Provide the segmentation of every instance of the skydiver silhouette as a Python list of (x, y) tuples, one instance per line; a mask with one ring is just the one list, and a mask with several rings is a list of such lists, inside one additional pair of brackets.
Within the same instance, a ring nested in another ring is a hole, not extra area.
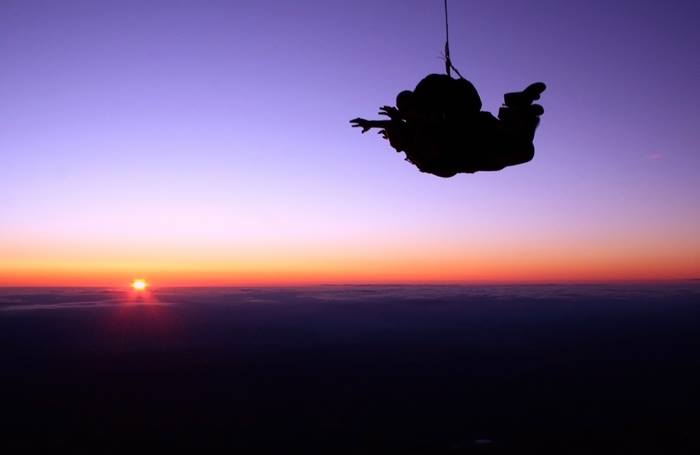
[(443, 177), (451, 177), (459, 173), (473, 173), (479, 171), (495, 171), (530, 161), (534, 155), (533, 138), (544, 108), (532, 103), (538, 99), (547, 86), (540, 82), (532, 84), (520, 92), (506, 93), (497, 118), (488, 112), (481, 111), (482, 104), (478, 93), (472, 84), (464, 78), (455, 79), (443, 74), (431, 74), (421, 80), (413, 91), (403, 91), (397, 96), (396, 107), (382, 106), (378, 114), (387, 116), (389, 120), (369, 120), (358, 118), (351, 120), (351, 125), (362, 129), (362, 134), (373, 128), (379, 128), (382, 135), (397, 152), (404, 152), (407, 160), (416, 166), (420, 171)]

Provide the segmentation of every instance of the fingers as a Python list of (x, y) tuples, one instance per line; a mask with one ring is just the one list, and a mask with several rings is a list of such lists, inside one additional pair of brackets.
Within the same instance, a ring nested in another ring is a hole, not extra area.
[(541, 94), (546, 90), (546, 85), (542, 82), (537, 82), (529, 85), (524, 91), (533, 101), (539, 99)]
[(356, 128), (362, 128), (361, 132), (364, 134), (366, 132), (371, 128), (367, 125), (360, 123), (353, 123), (352, 122), (351, 127)]
[(362, 128), (362, 133), (366, 132), (370, 128), (367, 124), (367, 120), (360, 118), (356, 118), (351, 120), (350, 119), (351, 127), (358, 128)]
[(361, 133), (363, 133), (363, 134), (370, 130), (370, 127), (369, 127), (365, 125), (361, 125), (357, 124), (358, 125), (352, 125), (352, 127), (361, 128), (362, 128)]

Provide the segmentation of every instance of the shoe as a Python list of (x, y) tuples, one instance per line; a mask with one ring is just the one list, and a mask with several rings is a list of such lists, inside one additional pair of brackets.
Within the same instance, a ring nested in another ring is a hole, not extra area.
[(529, 85), (526, 89), (521, 92), (516, 92), (506, 93), (504, 96), (505, 105), (509, 107), (524, 107), (531, 104), (534, 101), (539, 99), (542, 92), (546, 89), (546, 85), (540, 81)]
[(527, 98), (533, 101), (540, 99), (540, 95), (545, 91), (546, 87), (545, 83), (539, 82), (535, 82), (537, 83), (530, 84), (523, 92)]

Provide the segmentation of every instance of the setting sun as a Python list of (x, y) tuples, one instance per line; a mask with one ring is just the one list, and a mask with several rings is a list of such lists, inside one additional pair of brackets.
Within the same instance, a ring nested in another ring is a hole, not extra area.
[(137, 279), (133, 281), (131, 285), (134, 290), (138, 291), (142, 291), (146, 289), (148, 285), (146, 281), (142, 279)]

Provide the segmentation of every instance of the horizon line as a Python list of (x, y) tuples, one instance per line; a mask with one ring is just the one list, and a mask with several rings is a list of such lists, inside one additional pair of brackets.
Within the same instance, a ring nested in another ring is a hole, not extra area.
[[(348, 286), (363, 287), (418, 287), (429, 286), (433, 287), (450, 286), (554, 286), (589, 285), (638, 284), (657, 284), (687, 282), (700, 282), (700, 278), (690, 278), (629, 279), (588, 280), (538, 281), (519, 281), (499, 282), (495, 281), (471, 282), (381, 282), (313, 283), (297, 283), (264, 284), (258, 283), (250, 284), (240, 283), (201, 285), (181, 285), (173, 284), (160, 286), (149, 283), (149, 289), (165, 289), (180, 288), (184, 289), (205, 288), (292, 288), (325, 287), (344, 287)], [(97, 284), (83, 285), (22, 285), (0, 284), (0, 289), (15, 289), (20, 288), (24, 289), (73, 288), (129, 288), (129, 284), (107, 284), (101, 285)]]

